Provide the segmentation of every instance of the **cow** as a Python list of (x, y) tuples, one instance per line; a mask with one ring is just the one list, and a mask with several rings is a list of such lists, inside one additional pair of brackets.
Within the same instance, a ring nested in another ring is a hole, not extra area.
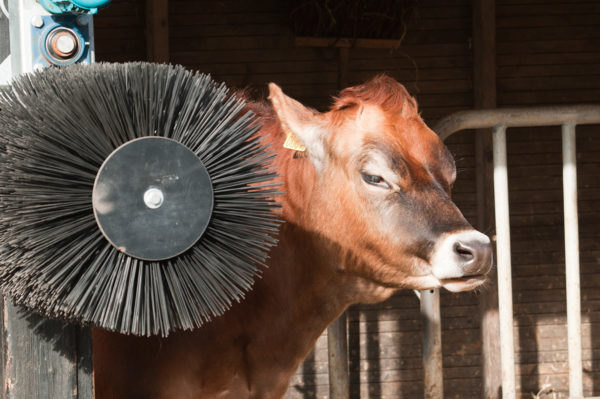
[[(492, 262), (490, 238), (471, 227), (449, 196), (457, 173), (453, 158), (439, 137), (422, 121), (415, 101), (400, 83), (382, 74), (365, 83), (342, 90), (329, 111), (320, 113), (289, 97), (275, 84), (269, 84), (270, 103), (248, 103), (262, 121), (261, 134), (277, 153), (276, 162), (285, 195), (281, 198), (283, 223), (278, 234), (278, 245), (270, 251), (269, 266), (247, 297), (224, 314), (194, 331), (174, 332), (168, 338), (128, 336), (94, 329), (94, 364), (96, 399), (281, 398), (285, 393), (290, 379), (326, 327), (342, 314), (351, 304), (381, 302), (400, 289), (422, 290), (443, 287), (451, 291), (470, 290), (484, 283)], [(290, 139), (295, 145), (290, 149), (283, 147)]]

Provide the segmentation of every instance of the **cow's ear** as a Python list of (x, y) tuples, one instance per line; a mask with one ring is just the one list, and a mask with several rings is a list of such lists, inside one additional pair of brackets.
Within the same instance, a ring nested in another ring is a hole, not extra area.
[(327, 125), (325, 116), (317, 111), (307, 108), (299, 102), (291, 98), (284, 94), (280, 87), (273, 83), (269, 83), (269, 98), (280, 121), (282, 127), (287, 136), (286, 147), (300, 151), (305, 151), (318, 169), (325, 160), (325, 140), (327, 132)]

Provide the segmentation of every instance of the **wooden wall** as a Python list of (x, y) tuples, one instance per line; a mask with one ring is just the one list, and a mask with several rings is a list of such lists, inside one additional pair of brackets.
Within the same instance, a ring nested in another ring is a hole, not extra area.
[[(567, 398), (567, 380), (560, 152), (559, 128), (509, 130), (509, 175), (514, 273), (515, 333), (517, 366), (517, 385), (523, 398), (528, 398), (547, 382), (557, 389), (560, 398)], [(316, 108), (324, 109), (338, 88), (338, 51), (333, 48), (296, 47), (288, 27), (286, 2), (274, 0), (170, 0), (169, 5), (170, 61), (209, 73), (233, 87), (248, 87), (262, 94), (268, 81), (279, 83), (288, 94)], [(600, 98), (600, 3), (594, 0), (497, 0), (497, 98), (500, 106), (597, 102)], [(358, 83), (379, 72), (386, 72), (403, 82), (419, 102), (423, 117), (431, 124), (447, 113), (473, 107), (471, 25), (471, 2), (467, 0), (421, 0), (402, 46), (396, 49), (349, 49), (348, 84)], [(348, 314), (352, 398), (422, 398), (421, 340), (418, 301), (412, 292), (402, 292), (381, 305), (353, 307)], [(578, 145), (582, 279), (584, 383), (587, 395), (600, 395), (600, 214), (597, 209), (600, 198), (600, 132), (598, 127), (578, 129)], [(447, 398), (481, 398), (481, 351), (477, 293), (451, 294), (443, 292), (442, 299), (445, 392)], [(109, 61), (142, 60), (146, 57), (144, 0), (116, 0), (96, 18), (97, 59)], [(469, 220), (475, 223), (474, 133), (464, 132), (451, 137), (447, 144), (456, 156), (459, 172), (453, 196)], [(326, 339), (321, 336), (314, 351), (292, 379), (286, 398), (325, 398), (328, 394)]]

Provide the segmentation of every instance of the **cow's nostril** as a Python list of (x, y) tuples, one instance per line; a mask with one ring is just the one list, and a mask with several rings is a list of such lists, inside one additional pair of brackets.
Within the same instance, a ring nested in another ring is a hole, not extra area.
[(487, 273), (490, 269), (492, 265), (492, 246), (488, 237), (480, 232), (473, 230), (468, 230), (449, 234), (440, 243), (438, 248), (433, 253), (431, 257), (431, 263), (434, 276), (440, 279), (459, 279), (467, 277), (481, 276)]
[(473, 249), (466, 245), (458, 241), (455, 245), (455, 252), (465, 261), (469, 261), (473, 259), (474, 257)]

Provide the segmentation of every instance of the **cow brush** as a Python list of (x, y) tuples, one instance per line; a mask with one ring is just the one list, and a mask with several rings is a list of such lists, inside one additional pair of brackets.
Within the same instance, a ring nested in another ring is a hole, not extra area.
[(142, 63), (77, 65), (21, 76), (0, 93), (0, 289), (15, 302), (43, 315), (129, 334), (166, 336), (173, 330), (195, 328), (225, 312), (250, 289), (263, 268), (269, 248), (274, 245), (279, 221), (275, 175), (271, 164), (274, 156), (256, 135), (260, 124), (242, 101), (205, 75), (192, 73), (180, 67)]

